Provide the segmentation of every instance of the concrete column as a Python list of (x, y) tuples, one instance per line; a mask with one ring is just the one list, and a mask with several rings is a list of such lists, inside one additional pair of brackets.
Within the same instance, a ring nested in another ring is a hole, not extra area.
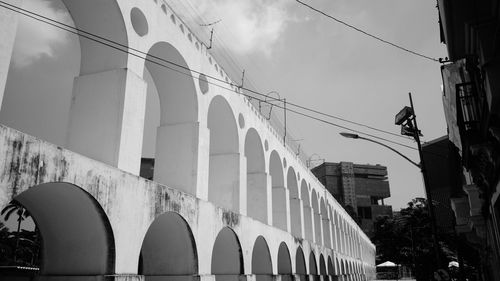
[[(297, 198), (294, 198), (290, 200), (290, 210), (289, 214), (291, 234), (297, 237), (304, 237), (304, 230), (303, 232), (304, 224), (300, 222), (303, 221), (301, 218), (302, 215), (301, 212), (303, 204), (302, 200)], [(290, 214), (299, 214), (299, 216), (293, 216)]]
[(322, 227), (323, 240), (324, 246), (330, 248), (332, 247), (331, 238), (331, 232), (330, 225), (331, 227), (330, 219), (327, 217), (322, 217), (322, 223), (323, 229)]
[(313, 209), (313, 213), (314, 223), (313, 221), (314, 228), (313, 226), (314, 234), (314, 242), (319, 245), (323, 245), (323, 241), (321, 241), (321, 216), (319, 213), (315, 213)]
[(236, 172), (239, 173), (239, 183), (235, 185), (237, 189), (238, 191), (239, 189), (239, 202), (238, 209), (234, 209), (237, 210), (239, 209), (239, 213), (243, 215), (248, 215), (247, 196), (247, 189), (248, 191), (247, 182), (247, 176), (248, 176), (246, 172), (239, 172), (242, 171), (247, 171), (247, 160), (243, 153), (240, 153), (238, 157), (239, 157), (239, 165), (240, 169)]
[(248, 173), (247, 176), (247, 215), (267, 224), (269, 223), (268, 213), (269, 207), (269, 203), (271, 203), (266, 200), (272, 196), (268, 196), (268, 177), (267, 173), (264, 172)]
[[(18, 21), (19, 14), (13, 11), (4, 8), (0, 8), (0, 75), (0, 109), (2, 104), (7, 79), (9, 68), (11, 62), (13, 49), (15, 41), (17, 31)], [(17, 6), (21, 6), (23, 1), (21, 0), (6, 0), (7, 3)]]
[(266, 197), (267, 215), (266, 220), (268, 225), (273, 225), (273, 209), (272, 190), (272, 178), (270, 174), (266, 173), (266, 181), (265, 185), (266, 189)]
[(210, 147), (209, 143), (210, 137), (210, 130), (205, 126), (200, 126), (199, 129), (198, 151), (197, 172), (197, 180), (196, 197), (197, 197), (203, 200), (208, 201), (208, 195), (209, 173), (210, 151)]
[(305, 238), (313, 242), (314, 240), (314, 230), (313, 219), (312, 208), (309, 206), (305, 206), (301, 209), (303, 209), (304, 224), (304, 232)]
[(332, 234), (334, 235), (333, 244), (334, 242), (334, 250), (338, 252), (339, 250), (339, 237), (338, 228), (335, 224), (331, 225), (333, 226)]
[(343, 254), (344, 254), (344, 243), (343, 232), (340, 228), (339, 231), (339, 252)]
[[(287, 199), (289, 196), (289, 191), (283, 186), (272, 186), (272, 205), (273, 225), (283, 230), (290, 232), (290, 225), (288, 222), (288, 215), (290, 212), (287, 207)], [(299, 211), (298, 207), (296, 210)], [(298, 219), (300, 220), (300, 216)]]
[(116, 69), (113, 70), (85, 75), (75, 78), (73, 92), (67, 140), (66, 146), (71, 150), (131, 173), (138, 175), (139, 173), (142, 150), (143, 124), (145, 112), (146, 93), (147, 83), (139, 76), (127, 69)]
[[(208, 197), (209, 201), (217, 205), (231, 210), (243, 214), (239, 204), (241, 203), (240, 196), (240, 165), (246, 165), (246, 163), (241, 163), (239, 153), (228, 153), (224, 154), (220, 154), (210, 155), (209, 176), (209, 195)], [(246, 180), (245, 180), (244, 184), (246, 192)], [(242, 173), (245, 178), (246, 179), (246, 173)], [(246, 216), (246, 207), (244, 210)]]
[(322, 219), (322, 217), (320, 213), (319, 212), (314, 214), (314, 220), (315, 228), (314, 226), (315, 231), (318, 231), (318, 233), (315, 233), (315, 238), (316, 244), (320, 245), (324, 245), (323, 238)]
[(193, 123), (184, 123), (160, 126), (157, 130), (157, 136), (154, 173), (154, 181), (183, 191), (196, 196), (198, 159), (199, 122)]

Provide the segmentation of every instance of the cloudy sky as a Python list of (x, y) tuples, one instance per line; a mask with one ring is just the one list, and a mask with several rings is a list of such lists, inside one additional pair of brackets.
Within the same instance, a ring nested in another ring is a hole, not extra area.
[[(427, 141), (446, 135), (440, 88), (441, 82), (439, 64), (410, 54), (381, 43), (318, 14), (292, 0), (167, 0), (202, 41), (208, 42), (210, 28), (214, 28), (214, 54), (226, 71), (238, 82), (240, 70), (245, 69), (248, 85), (263, 93), (277, 91), (289, 101), (327, 113), (398, 134), (400, 128), (394, 125), (394, 115), (408, 103), (408, 92), (412, 92), (419, 124)], [(73, 78), (78, 75), (79, 57), (79, 44), (76, 38), (61, 31), (21, 17), (13, 62), (10, 69), (4, 104), (0, 112), (0, 122), (46, 139), (60, 145), (64, 145), (64, 135), (60, 129), (66, 126)], [(318, 9), (387, 40), (432, 57), (445, 57), (445, 47), (440, 43), (437, 11), (434, 1), (400, 0), (358, 1), (336, 0), (303, 0)], [(341, 130), (333, 126), (289, 114), (288, 125), (294, 136), (309, 155), (316, 154), (330, 162), (351, 161), (357, 163), (381, 164), (388, 167), (392, 198), (387, 201), (399, 209), (416, 196), (423, 196), (423, 185), (418, 169), (391, 151), (367, 142), (344, 139), (338, 135)], [(71, 22), (71, 18), (59, 0), (24, 0), (24, 7), (62, 21)], [(413, 146), (414, 142), (394, 136), (378, 133), (333, 119), (329, 121)], [(417, 162), (418, 154), (414, 151), (403, 147), (393, 146)], [(209, 28), (201, 25), (219, 21)], [(33, 116), (29, 119), (22, 116)]]

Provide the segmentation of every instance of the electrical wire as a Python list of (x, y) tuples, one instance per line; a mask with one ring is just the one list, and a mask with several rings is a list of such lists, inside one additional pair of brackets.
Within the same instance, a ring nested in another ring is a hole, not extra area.
[[(87, 34), (83, 37), (95, 41), (91, 36), (107, 42), (108, 43), (99, 42), (109, 47), (137, 56), (137, 55), (127, 51), (127, 49), (162, 61), (179, 68), (199, 74), (203, 74), (207, 77), (219, 82), (232, 86), (237, 86), (231, 82), (227, 82), (224, 80), (189, 68), (181, 65), (147, 53), (111, 40), (106, 38), (86, 31), (58, 21), (44, 16), (31, 11), (26, 10), (18, 6), (1, 1), (0, 3), (13, 7), (29, 14), (35, 15), (46, 20), (55, 23), (56, 25), (61, 25), (67, 28), (72, 29), (77, 31), (76, 35)], [(407, 137), (390, 132), (367, 125), (357, 122), (356, 122), (330, 114), (325, 113), (291, 102), (287, 101), (287, 105), (296, 107), (313, 113), (318, 114), (359, 126), (383, 133), (392, 135), (407, 140), (412, 140)], [(258, 96), (266, 98), (266, 103), (270, 104), (270, 100), (281, 102), (279, 98), (270, 97), (255, 90), (245, 87), (241, 87), (241, 89)], [(251, 98), (256, 98), (252, 95), (247, 95)], [(110, 44), (115, 45), (117, 46), (109, 46)], [(6, 8), (8, 7), (2, 6)], [(138, 56), (142, 58), (144, 57)]]
[[(126, 46), (119, 43), (94, 34), (77, 28), (58, 21), (5, 2), (0, 0), (0, 7), (13, 11), (33, 19), (50, 25), (103, 45), (145, 60), (165, 68), (195, 79), (200, 79), (191, 74), (172, 67), (151, 59), (152, 58), (175, 66), (181, 69), (200, 74), (202, 73), (164, 59), (143, 52)], [(287, 107), (286, 111), (324, 123), (356, 133), (368, 136), (394, 144), (414, 150), (418, 150), (417, 149), (408, 145), (354, 129), (331, 122)], [(267, 100), (241, 93), (235, 92), (239, 94), (268, 104), (272, 104), (276, 107), (285, 110), (285, 107), (278, 104), (272, 103)], [(235, 91), (231, 88), (225, 87), (209, 80), (208, 83), (231, 92)], [(229, 85), (234, 86), (232, 83), (228, 83), (224, 80), (206, 75), (206, 77), (210, 77), (213, 80)], [(272, 98), (258, 92), (253, 93), (275, 100), (273, 101), (281, 101), (278, 99)], [(144, 56), (128, 51), (131, 50), (143, 54)], [(249, 88), (245, 90), (252, 92)], [(100, 41), (102, 40), (107, 42)]]
[[(411, 138), (380, 129), (367, 125), (330, 114), (325, 113), (296, 104), (292, 102), (287, 102), (288, 104), (304, 110), (308, 110), (308, 111), (338, 120), (355, 125), (367, 128), (373, 130), (377, 131), (408, 140)], [(223, 52), (229, 56), (229, 60), (235, 67), (238, 73), (241, 73), (241, 68), (239, 68), (238, 63), (235, 62), (226, 47), (227, 47), (223, 39), (216, 35), (216, 36), (222, 44)], [(200, 14), (192, 4), (190, 0), (184, 0), (189, 6), (194, 13), (195, 17), (199, 18), (203, 22), (207, 22)], [(256, 87), (253, 84), (250, 78), (247, 78), (249, 85), (256, 91), (258, 91)], [(225, 27), (224, 23), (221, 24), (226, 28)], [(204, 26), (203, 23), (199, 25)], [(178, 1), (182, 3), (184, 1)]]
[(439, 62), (439, 60), (419, 53), (406, 48), (391, 42), (369, 33), (348, 23), (344, 21), (334, 17), (314, 7), (299, 0), (294, 0), (298, 3), (316, 12), (337, 22), (348, 27), (365, 35), (381, 42), (387, 44), (404, 51), (417, 56), (436, 62)]

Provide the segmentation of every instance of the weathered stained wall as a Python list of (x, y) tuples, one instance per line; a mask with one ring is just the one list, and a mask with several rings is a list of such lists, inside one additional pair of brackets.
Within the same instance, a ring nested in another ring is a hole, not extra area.
[[(333, 260), (349, 261), (360, 266), (364, 265), (356, 260), (305, 240), (295, 238), (288, 232), (275, 228), (252, 219), (223, 209), (184, 193), (155, 183), (87, 158), (4, 126), (0, 126), (0, 199), (0, 204), (2, 208), (18, 195), (32, 187), (45, 183), (56, 182), (64, 182), (74, 184), (87, 192), (97, 201), (107, 217), (111, 226), (114, 239), (116, 255), (115, 274), (132, 274), (137, 273), (139, 254), (143, 239), (148, 228), (156, 217), (167, 211), (179, 213), (187, 222), (193, 234), (197, 248), (199, 275), (211, 275), (210, 266), (212, 249), (216, 236), (223, 227), (229, 227), (235, 231), (241, 244), (245, 274), (252, 274), (251, 260), (254, 243), (258, 236), (262, 236), (268, 244), (272, 262), (273, 274), (277, 274), (277, 266), (278, 248), (281, 242), (285, 243), (289, 249), (292, 262), (292, 269), (295, 273), (295, 256), (297, 248), (301, 247), (307, 256), (313, 251), (318, 265), (320, 254)], [(335, 274), (340, 274), (339, 269), (335, 269)], [(308, 258), (305, 265), (309, 268)], [(355, 271), (361, 275), (360, 270)]]

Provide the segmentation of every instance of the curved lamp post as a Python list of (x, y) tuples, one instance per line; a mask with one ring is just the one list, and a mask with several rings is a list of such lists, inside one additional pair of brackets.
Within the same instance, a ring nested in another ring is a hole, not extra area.
[(339, 134), (343, 136), (343, 137), (355, 139), (360, 139), (372, 142), (385, 147), (396, 153), (414, 165), (419, 168), (421, 168), (421, 165), (415, 162), (395, 149), (383, 143), (376, 141), (375, 140), (363, 137), (356, 134), (344, 132), (342, 132)]
[(396, 153), (420, 169), (423, 176), (424, 186), (426, 194), (429, 213), (431, 221), (431, 225), (433, 245), (433, 251), (439, 267), (440, 265), (439, 244), (437, 238), (437, 233), (436, 218), (433, 204), (432, 195), (430, 189), (429, 180), (426, 172), (426, 168), (422, 149), (420, 139), (421, 134), (419, 129), (418, 129), (411, 93), (409, 93), (410, 107), (406, 106), (396, 115), (395, 122), (396, 125), (401, 125), (401, 134), (413, 137), (417, 144), (420, 160), (420, 164), (418, 164), (393, 148), (383, 143), (368, 138), (362, 137), (356, 134), (348, 133), (344, 132), (340, 133), (343, 137), (355, 139), (361, 139), (372, 142), (387, 148)]

